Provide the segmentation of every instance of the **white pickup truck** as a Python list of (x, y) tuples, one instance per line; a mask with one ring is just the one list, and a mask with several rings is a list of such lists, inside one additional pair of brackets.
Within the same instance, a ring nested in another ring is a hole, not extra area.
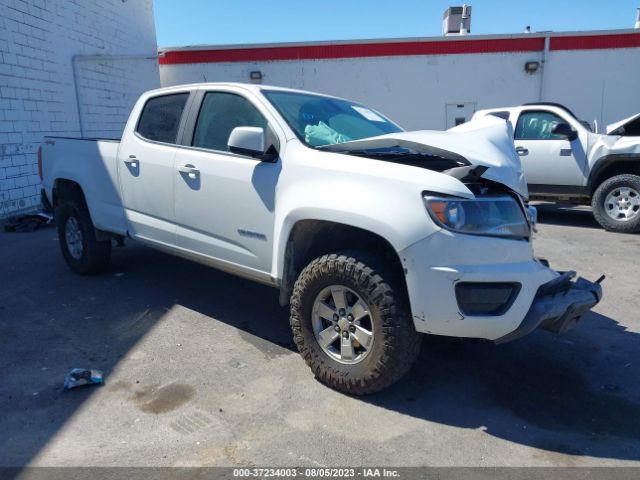
[(560, 274), (532, 256), (532, 219), (524, 202), (527, 192), (507, 121), (491, 117), (451, 132), (406, 132), (379, 113), (355, 102), (306, 92), (257, 85), (201, 83), (146, 92), (135, 105), (120, 141), (45, 137), (40, 156), (45, 200), (54, 207), (62, 253), (71, 270), (84, 275), (107, 267), (113, 242), (128, 238), (280, 289), (281, 304), (290, 304), (290, 321), (296, 345), (316, 376), (331, 387), (354, 395), (378, 391), (403, 376), (417, 357), (423, 333), (506, 342), (528, 334), (538, 327), (559, 333), (572, 326), (601, 299), (601, 287), (570, 272)]
[(620, 232), (640, 232), (640, 114), (608, 126), (605, 134), (594, 133), (588, 122), (579, 120), (568, 108), (556, 103), (533, 103), (515, 107), (482, 110), (475, 113), (471, 121), (490, 115), (509, 120), (514, 126), (514, 143), (522, 161), (531, 199), (547, 200), (592, 205), (594, 216), (600, 225), (608, 230)]

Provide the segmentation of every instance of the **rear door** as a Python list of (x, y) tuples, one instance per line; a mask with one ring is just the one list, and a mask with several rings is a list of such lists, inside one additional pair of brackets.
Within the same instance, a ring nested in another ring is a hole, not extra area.
[(276, 122), (269, 122), (269, 112), (242, 94), (235, 91), (200, 91), (198, 100), (194, 103), (192, 118), (196, 119), (194, 125), (187, 127), (184, 140), (186, 148), (180, 149), (175, 159), (174, 179), (175, 183), (175, 212), (177, 224), (177, 241), (180, 248), (199, 256), (217, 260), (220, 266), (239, 267), (247, 274), (249, 269), (259, 272), (269, 272), (271, 267), (273, 240), (276, 185), (281, 168), (280, 159), (273, 163), (261, 161), (252, 157), (231, 153), (227, 145), (230, 133), (235, 127), (244, 126), (266, 128), (271, 123), (274, 127)]
[[(587, 141), (586, 135), (582, 135), (573, 141), (552, 133), (553, 128), (560, 123), (567, 123), (576, 128), (574, 123), (551, 111), (530, 109), (520, 112), (515, 127), (514, 143), (521, 160), (527, 183), (531, 193), (546, 193), (555, 189), (559, 191), (564, 187), (573, 187), (584, 186), (586, 182), (585, 173), (587, 160), (586, 153), (583, 148)], [(555, 186), (550, 188), (544, 186)]]
[(176, 240), (175, 233), (174, 185), (175, 177), (174, 161), (176, 153), (176, 144), (183, 124), (190, 94), (188, 91), (149, 97), (142, 109), (135, 131), (124, 135), (119, 151), (118, 162), (119, 182), (130, 235), (138, 239), (166, 245), (175, 245)]

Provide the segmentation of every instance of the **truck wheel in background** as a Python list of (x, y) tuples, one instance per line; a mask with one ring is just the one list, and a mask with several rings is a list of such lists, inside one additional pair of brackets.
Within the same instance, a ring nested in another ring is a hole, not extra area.
[(66, 201), (57, 206), (55, 216), (58, 232), (59, 241), (64, 258), (69, 267), (76, 273), (83, 275), (94, 273), (104, 270), (109, 264), (111, 253), (111, 241), (97, 241), (94, 228), (87, 208), (84, 203)]
[(291, 299), (291, 310), (290, 321), (295, 342), (301, 354), (318, 379), (329, 386), (345, 393), (359, 395), (373, 393), (383, 389), (401, 378), (411, 367), (419, 353), (422, 335), (416, 332), (410, 315), (405, 292), (395, 285), (391, 275), (387, 274), (375, 259), (357, 252), (343, 252), (320, 257), (312, 261), (302, 272), (296, 281)]
[(606, 229), (611, 231), (628, 233), (640, 231), (640, 176), (629, 174), (623, 174), (608, 179), (598, 186), (592, 198), (592, 206), (594, 215), (598, 223)]

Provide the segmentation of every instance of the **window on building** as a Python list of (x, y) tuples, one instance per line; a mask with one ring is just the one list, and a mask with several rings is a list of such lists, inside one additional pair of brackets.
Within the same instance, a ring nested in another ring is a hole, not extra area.
[(239, 95), (223, 92), (210, 92), (205, 95), (195, 129), (192, 146), (221, 151), (228, 151), (228, 139), (234, 128), (241, 126), (267, 128), (267, 121), (261, 113), (246, 99)]
[(187, 93), (176, 94), (154, 97), (148, 100), (144, 107), (138, 124), (137, 131), (144, 138), (155, 141), (166, 143), (176, 143), (179, 126), (182, 116), (189, 94)]
[(544, 111), (526, 111), (521, 114), (518, 120), (515, 131), (515, 140), (561, 140), (566, 138), (561, 135), (557, 135), (552, 133), (554, 127), (560, 123), (566, 123), (564, 119), (550, 112)]

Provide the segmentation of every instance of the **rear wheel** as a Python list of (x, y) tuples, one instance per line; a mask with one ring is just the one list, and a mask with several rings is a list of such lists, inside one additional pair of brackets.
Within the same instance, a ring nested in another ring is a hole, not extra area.
[(592, 205), (594, 216), (600, 225), (610, 231), (630, 233), (640, 231), (640, 176), (628, 174), (623, 174), (608, 179), (598, 186), (592, 198)]
[(290, 320), (295, 342), (301, 354), (318, 379), (331, 387), (349, 394), (359, 395), (373, 393), (392, 384), (408, 371), (418, 355), (422, 336), (416, 332), (409, 314), (404, 292), (397, 287), (391, 276), (383, 271), (375, 260), (364, 254), (348, 253), (325, 255), (311, 262), (303, 271), (296, 282), (291, 300), (291, 315)]
[(98, 272), (104, 270), (109, 264), (111, 253), (111, 241), (97, 241), (95, 231), (88, 210), (83, 202), (64, 202), (57, 207), (55, 215), (58, 231), (59, 242), (63, 256), (70, 269), (76, 273), (84, 275)]

